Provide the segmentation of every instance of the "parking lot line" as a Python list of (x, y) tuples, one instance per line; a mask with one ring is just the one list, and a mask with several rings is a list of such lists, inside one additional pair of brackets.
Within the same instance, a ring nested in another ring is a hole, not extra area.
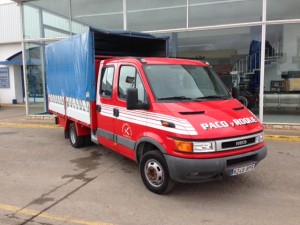
[(4, 127), (20, 127), (37, 128), (61, 128), (60, 126), (53, 124), (54, 125), (46, 124), (37, 124), (21, 123), (16, 123), (4, 122), (0, 122), (0, 128), (1, 126)]
[(51, 220), (56, 221), (61, 221), (61, 222), (77, 224), (82, 225), (111, 225), (113, 224), (97, 221), (91, 221), (74, 218), (69, 217), (61, 216), (56, 215), (35, 210), (28, 209), (26, 208), (22, 208), (10, 205), (0, 203), (0, 209), (2, 210), (11, 212), (15, 214), (20, 214), (32, 216), (36, 216), (37, 214), (37, 218), (42, 218)]

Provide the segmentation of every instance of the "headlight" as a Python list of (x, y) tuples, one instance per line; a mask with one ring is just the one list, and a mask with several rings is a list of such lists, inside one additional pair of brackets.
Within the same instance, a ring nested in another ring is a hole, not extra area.
[(201, 153), (214, 152), (215, 150), (215, 143), (214, 141), (206, 142), (193, 142), (178, 140), (174, 140), (176, 146), (178, 151), (188, 153)]
[(195, 153), (210, 152), (214, 152), (215, 150), (215, 142), (211, 141), (212, 142), (193, 142), (193, 149)]
[(259, 144), (260, 143), (264, 141), (264, 133), (263, 132), (259, 134), (258, 133), (257, 139)]

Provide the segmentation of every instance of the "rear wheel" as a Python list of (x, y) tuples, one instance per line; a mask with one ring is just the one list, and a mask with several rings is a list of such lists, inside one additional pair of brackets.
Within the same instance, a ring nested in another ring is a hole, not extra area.
[(155, 193), (158, 194), (163, 194), (167, 193), (172, 190), (174, 186), (174, 182), (170, 177), (168, 170), (167, 164), (163, 156), (159, 151), (155, 150), (153, 151), (147, 152), (142, 158), (140, 164), (140, 173), (144, 184), (150, 191)]
[(69, 134), (70, 142), (72, 146), (72, 147), (76, 148), (80, 148), (80, 147), (84, 146), (85, 142), (85, 136), (78, 136), (77, 133), (76, 127), (75, 123), (71, 123), (69, 126)]

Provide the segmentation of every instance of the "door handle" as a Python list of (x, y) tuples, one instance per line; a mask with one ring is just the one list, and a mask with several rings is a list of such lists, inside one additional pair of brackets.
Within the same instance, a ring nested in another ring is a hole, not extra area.
[(101, 105), (96, 105), (96, 108), (97, 112), (101, 112)]
[(115, 117), (119, 117), (119, 109), (115, 108), (113, 110), (113, 114)]

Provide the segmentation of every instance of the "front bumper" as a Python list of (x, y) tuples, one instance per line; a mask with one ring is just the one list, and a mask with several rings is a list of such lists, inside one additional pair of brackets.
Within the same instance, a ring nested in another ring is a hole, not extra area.
[(169, 155), (165, 155), (166, 160), (172, 180), (179, 182), (186, 183), (195, 183), (204, 182), (216, 179), (221, 175), (228, 175), (231, 169), (245, 165), (254, 164), (258, 164), (261, 160), (265, 158), (267, 153), (267, 147), (265, 146), (258, 150), (238, 155), (227, 157), (222, 158), (202, 159), (189, 159), (176, 157)]

